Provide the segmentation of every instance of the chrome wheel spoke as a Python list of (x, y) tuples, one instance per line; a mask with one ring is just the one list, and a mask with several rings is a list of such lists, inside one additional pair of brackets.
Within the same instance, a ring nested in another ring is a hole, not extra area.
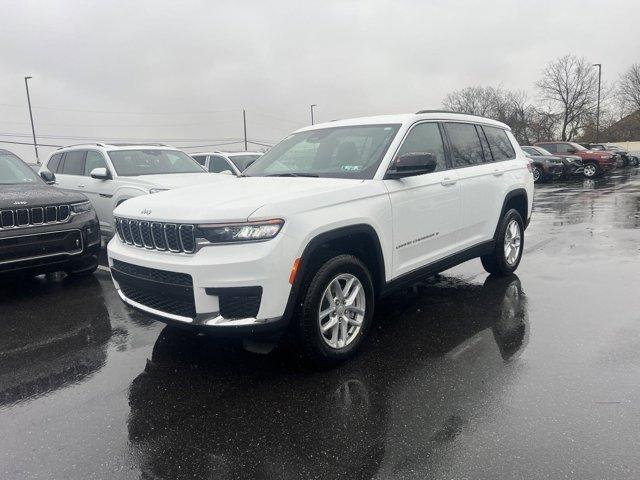
[(346, 312), (355, 313), (353, 314), (365, 316), (364, 315), (365, 312), (364, 309), (350, 305), (345, 308), (345, 309)]
[(327, 316), (333, 313), (335, 313), (335, 307), (331, 307), (330, 305), (330, 307), (320, 312), (319, 317), (320, 321), (324, 320)]
[(338, 322), (338, 318), (337, 317), (333, 317), (323, 325), (321, 325), (321, 329), (322, 333), (324, 333), (332, 329), (336, 326)]

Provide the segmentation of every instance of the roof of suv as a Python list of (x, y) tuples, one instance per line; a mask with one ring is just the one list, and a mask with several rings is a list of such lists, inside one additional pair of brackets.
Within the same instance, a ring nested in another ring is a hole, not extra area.
[(509, 126), (501, 122), (484, 117), (460, 113), (437, 110), (422, 110), (414, 114), (404, 114), (386, 115), (356, 118), (339, 120), (317, 124), (299, 129), (298, 132), (334, 127), (386, 124), (398, 124), (411, 123), (422, 120), (441, 120), (480, 123), (494, 126), (508, 130), (511, 130)]
[(203, 152), (197, 152), (189, 153), (190, 156), (197, 155), (222, 155), (228, 157), (236, 156), (241, 155), (263, 155), (263, 152), (251, 151), (238, 151), (234, 152), (212, 151), (205, 151)]
[(107, 151), (141, 149), (166, 150), (180, 150), (176, 148), (165, 144), (155, 143), (86, 143), (82, 144), (78, 144), (62, 147), (54, 151), (55, 153), (73, 150), (85, 149), (89, 148), (100, 149)]

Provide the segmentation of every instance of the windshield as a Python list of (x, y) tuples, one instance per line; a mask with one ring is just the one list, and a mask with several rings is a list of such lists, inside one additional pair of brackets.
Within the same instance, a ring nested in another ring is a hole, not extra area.
[(243, 154), (241, 155), (230, 155), (229, 158), (238, 169), (242, 172), (251, 165), (259, 158), (261, 157), (261, 154)]
[(400, 126), (396, 124), (390, 125), (372, 125), (335, 127), (301, 132), (291, 135), (267, 152), (243, 173), (247, 176), (306, 176), (353, 179), (372, 179), (382, 159)]
[(107, 152), (116, 171), (119, 176), (132, 176), (162, 174), (199, 173), (207, 173), (194, 159), (183, 152), (175, 150), (116, 150)]
[(32, 169), (15, 155), (7, 151), (0, 151), (0, 185), (25, 184), (32, 184), (41, 183), (40, 178)]
[(539, 147), (535, 147), (535, 151), (537, 151), (540, 155), (547, 156), (552, 156), (553, 154), (547, 150), (543, 148)]
[(576, 143), (572, 142), (570, 142), (570, 145), (577, 151), (585, 151), (588, 150), (584, 147)]

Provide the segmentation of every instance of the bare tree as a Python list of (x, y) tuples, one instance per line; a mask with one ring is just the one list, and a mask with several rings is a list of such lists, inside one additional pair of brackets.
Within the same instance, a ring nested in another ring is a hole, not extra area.
[(560, 107), (561, 135), (561, 140), (569, 140), (578, 134), (595, 105), (595, 100), (597, 92), (597, 76), (590, 62), (585, 59), (569, 54), (551, 62), (544, 68), (542, 77), (536, 84), (544, 99), (548, 100), (553, 106)]
[(617, 93), (620, 103), (627, 109), (629, 114), (637, 110), (640, 110), (640, 63), (635, 63), (620, 76), (618, 84)]
[(471, 86), (447, 94), (442, 103), (445, 109), (457, 112), (488, 117), (492, 116), (496, 109), (497, 104), (501, 95), (501, 88), (478, 86)]

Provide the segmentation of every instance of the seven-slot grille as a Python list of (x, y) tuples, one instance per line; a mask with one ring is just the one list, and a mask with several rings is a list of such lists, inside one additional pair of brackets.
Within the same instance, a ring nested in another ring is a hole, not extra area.
[(66, 222), (70, 218), (71, 210), (69, 205), (59, 205), (55, 206), (46, 206), (26, 208), (8, 209), (0, 211), (0, 229), (12, 228), (16, 228), (41, 225), (45, 224)]
[(195, 252), (196, 243), (195, 238), (195, 225), (155, 222), (122, 218), (115, 219), (117, 233), (122, 242), (137, 247), (177, 253), (191, 253)]

